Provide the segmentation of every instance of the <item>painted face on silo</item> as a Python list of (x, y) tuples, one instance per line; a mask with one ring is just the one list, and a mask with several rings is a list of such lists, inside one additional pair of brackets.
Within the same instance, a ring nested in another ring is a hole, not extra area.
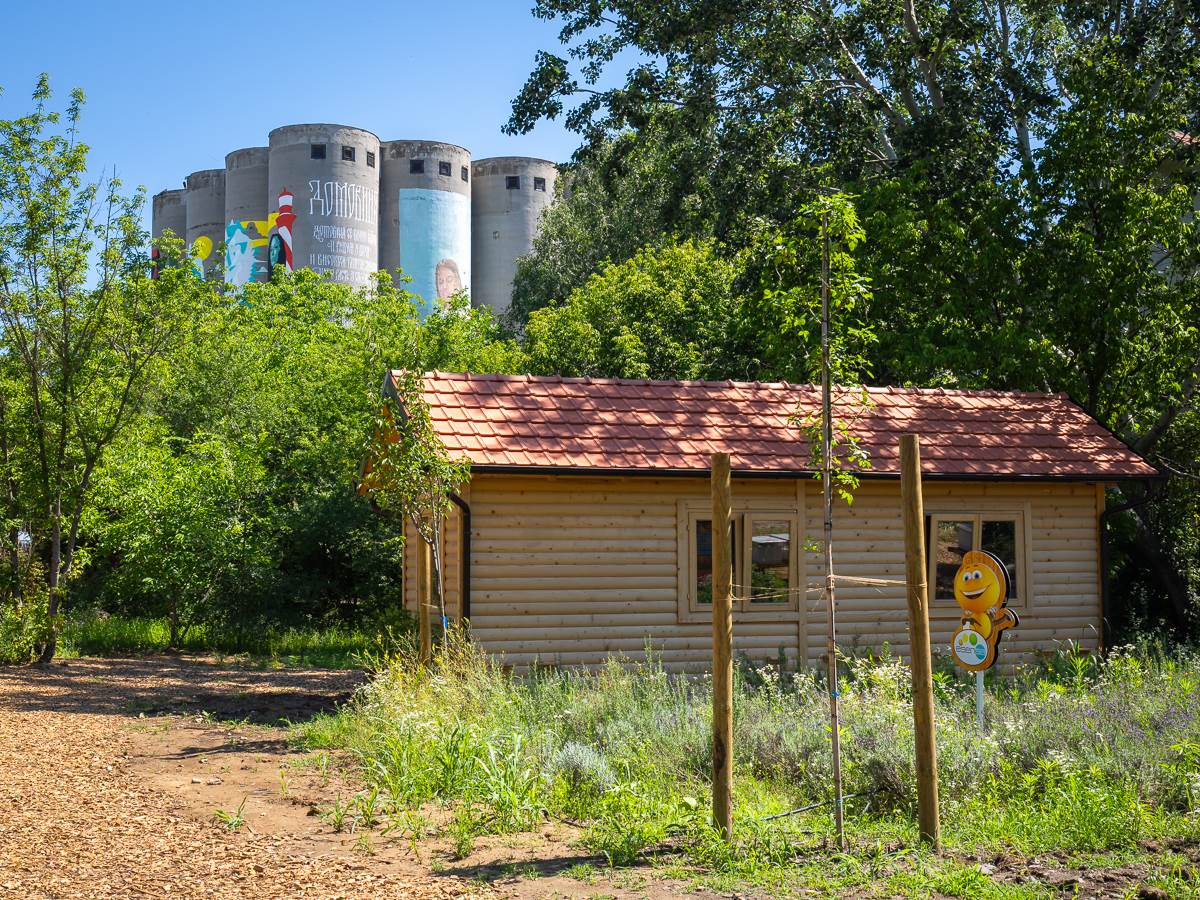
[(286, 266), (285, 251), (283, 238), (278, 234), (274, 234), (270, 236), (268, 249), (268, 277), (272, 277), (275, 271), (286, 271)]
[(457, 264), (453, 259), (444, 258), (436, 265), (436, 290), (438, 299), (444, 299), (452, 296), (463, 289), (462, 279)]

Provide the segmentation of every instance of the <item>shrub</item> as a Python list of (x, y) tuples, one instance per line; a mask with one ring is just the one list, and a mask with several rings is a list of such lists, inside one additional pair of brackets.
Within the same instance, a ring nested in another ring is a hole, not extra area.
[[(545, 811), (583, 824), (585, 845), (621, 866), (671, 836), (697, 861), (720, 872), (773, 871), (792, 864), (805, 832), (827, 833), (831, 790), (827, 695), (821, 676), (772, 666), (738, 675), (735, 692), (735, 847), (716, 841), (707, 824), (711, 751), (710, 680), (669, 676), (656, 661), (611, 660), (598, 671), (535, 669), (523, 678), (508, 672), (458, 635), (452, 635), (429, 669), (417, 667), (408, 655), (392, 655), (350, 708), (304, 726), (300, 736), (311, 745), (348, 747), (358, 753), (366, 783), (396, 804), (392, 816), (432, 801), (455, 807), (450, 837), (464, 849), (474, 834), (530, 829)], [(1100, 851), (1132, 847), (1148, 836), (1179, 828), (1200, 797), (1200, 751), (1195, 739), (1200, 712), (1200, 656), (1182, 651), (1172, 658), (1126, 649), (1086, 666), (1042, 668), (991, 690), (988, 701), (989, 733), (979, 734), (969, 680), (946, 674), (936, 691), (939, 773), (947, 842), (969, 848)], [(912, 828), (916, 796), (909, 673), (900, 659), (886, 656), (849, 660), (842, 688), (843, 772), (853, 826), (893, 836)], [(806, 817), (763, 821), (763, 816), (813, 804), (821, 805)]]
[(17, 575), (8, 574), (9, 584), (0, 583), (0, 664), (24, 664), (33, 660), (39, 649), (51, 633), (51, 620), (49, 614), (49, 593), (44, 580), (42, 566), (35, 556), (18, 550)]

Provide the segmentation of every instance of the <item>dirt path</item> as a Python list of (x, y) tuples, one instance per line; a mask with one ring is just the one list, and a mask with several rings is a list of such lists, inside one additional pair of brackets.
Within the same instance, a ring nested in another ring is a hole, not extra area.
[[(263, 671), (163, 658), (140, 660), (74, 660), (42, 669), (0, 669), (0, 898), (104, 898), (157, 897), (365, 898), (397, 897), (436, 900), (497, 892), (402, 860), (377, 860), (322, 837), (304, 808), (287, 817), (267, 808), (263, 778), (274, 780), (279, 801), (287, 794), (278, 775), (289, 754), (278, 729), (220, 727), (221, 719), (264, 723), (301, 718), (350, 694), (361, 677), (355, 673), (299, 670)], [(244, 796), (246, 824), (233, 832), (214, 819), (216, 808), (235, 809)]]

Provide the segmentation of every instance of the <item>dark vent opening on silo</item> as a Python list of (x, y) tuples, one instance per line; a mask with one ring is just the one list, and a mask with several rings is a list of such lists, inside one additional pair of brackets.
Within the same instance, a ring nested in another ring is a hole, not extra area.
[(322, 143), (320, 144), (310, 144), (310, 158), (315, 160), (326, 159), (326, 145)]
[(440, 176), (450, 177), (452, 174), (452, 166), (450, 162), (444, 161), (439, 161), (438, 166)]
[(410, 174), (424, 174), (424, 159), (414, 159), (410, 161)]
[(355, 161), (355, 147), (343, 145), (341, 149), (341, 157), (343, 161)]
[(511, 190), (520, 190), (520, 176), (506, 176), (506, 189)]
[(533, 190), (537, 191), (546, 192), (546, 179), (543, 177), (535, 177), (534, 180)]
[(375, 153), (371, 151), (366, 151), (366, 165), (373, 168), (376, 164), (376, 157)]
[(463, 166), (461, 169), (461, 180), (465, 182), (469, 182), (469, 170), (467, 166)]

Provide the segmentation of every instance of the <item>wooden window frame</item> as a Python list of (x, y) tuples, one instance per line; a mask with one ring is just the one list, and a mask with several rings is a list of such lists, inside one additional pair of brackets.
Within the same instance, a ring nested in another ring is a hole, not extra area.
[[(680, 610), (686, 612), (691, 618), (700, 618), (711, 615), (711, 605), (699, 602), (696, 589), (698, 577), (698, 558), (695, 551), (697, 530), (697, 523), (701, 521), (711, 521), (712, 515), (711, 509), (689, 508), (684, 511), (681, 545), (683, 549), (683, 564), (684, 582), (686, 593), (686, 605)], [(741, 526), (740, 516), (735, 512), (733, 517), (734, 545), (740, 548), (734, 563), (733, 580), (734, 608), (739, 608), (740, 587), (741, 581), (739, 572), (741, 560), (740, 542)]]
[[(796, 509), (778, 505), (777, 501), (769, 503), (749, 499), (734, 503), (733, 514), (734, 539), (737, 550), (733, 575), (733, 608), (739, 619), (748, 620), (760, 619), (773, 620), (786, 615), (787, 620), (794, 620), (801, 608), (799, 600), (802, 581), (801, 552), (803, 545), (803, 518)], [(786, 603), (751, 601), (745, 581), (749, 571), (750, 547), (752, 535), (749, 526), (755, 520), (782, 520), (790, 523), (792, 545), (789, 555), (789, 596)], [(711, 621), (711, 605), (699, 603), (696, 593), (698, 559), (695, 550), (696, 522), (712, 519), (711, 504), (705, 501), (679, 500), (677, 504), (678, 572), (679, 585), (678, 614), (680, 622)]]
[[(799, 557), (797, 540), (799, 532), (799, 516), (793, 511), (764, 509), (754, 505), (743, 514), (741, 523), (742, 531), (742, 589), (740, 599), (740, 609), (744, 612), (766, 612), (798, 609), (798, 590), (800, 586)], [(752, 559), (753, 523), (757, 521), (786, 521), (789, 525), (788, 594), (784, 602), (772, 601), (756, 601), (752, 599), (750, 568)]]
[(1007, 605), (1017, 609), (1026, 609), (1032, 606), (1031, 558), (1032, 554), (1032, 518), (1031, 503), (1021, 505), (990, 506), (975, 504), (958, 508), (942, 505), (926, 508), (927, 521), (926, 574), (930, 592), (930, 609), (933, 614), (957, 613), (960, 608), (954, 598), (939, 598), (936, 593), (936, 543), (937, 525), (939, 521), (973, 521), (973, 549), (980, 549), (983, 521), (1015, 521), (1017, 595), (1008, 599)]

